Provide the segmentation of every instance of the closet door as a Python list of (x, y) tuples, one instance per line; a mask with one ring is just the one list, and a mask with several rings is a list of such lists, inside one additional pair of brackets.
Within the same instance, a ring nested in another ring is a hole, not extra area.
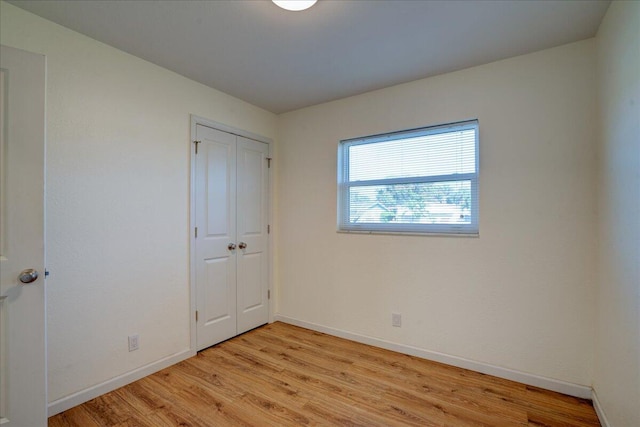
[(196, 305), (198, 314), (197, 327), (197, 351), (232, 337), (237, 334), (236, 315), (236, 159), (236, 136), (197, 124), (196, 133), (198, 143), (195, 168), (195, 201), (197, 236), (195, 240), (196, 252)]
[(237, 265), (237, 333), (239, 334), (268, 322), (269, 311), (268, 307), (268, 232), (267, 228), (268, 210), (268, 168), (267, 164), (268, 150), (267, 144), (241, 137), (237, 137), (237, 238), (238, 242)]
[(196, 325), (197, 351), (269, 322), (268, 279), (268, 164), (268, 144), (262, 143), (197, 124), (196, 129), (197, 151), (195, 162), (195, 214), (197, 234), (195, 238), (196, 298), (197, 321)]

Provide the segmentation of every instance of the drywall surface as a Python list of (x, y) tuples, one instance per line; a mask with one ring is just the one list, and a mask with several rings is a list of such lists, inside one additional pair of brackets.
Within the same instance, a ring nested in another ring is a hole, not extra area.
[(601, 25), (597, 37), (597, 50), (599, 98), (601, 128), (598, 154), (599, 170), (598, 178), (599, 210), (599, 269), (596, 299), (596, 342), (593, 386), (603, 410), (611, 426), (640, 426), (640, 123), (640, 2), (613, 1)]
[[(590, 385), (594, 305), (593, 301), (595, 266), (595, 123), (596, 116), (595, 43), (593, 39), (469, 69), (422, 80), (279, 115), (278, 198), (278, 310), (281, 315), (349, 332), (582, 385)], [(479, 238), (345, 234), (336, 232), (336, 160), (339, 140), (456, 121), (478, 118), (480, 127), (480, 234)], [(391, 327), (391, 312), (402, 314), (402, 328)]]
[[(47, 183), (46, 210), (47, 268), (52, 272), (47, 281), (49, 401), (55, 401), (189, 348), (189, 235), (190, 113), (201, 116), (271, 138), (275, 136), (276, 116), (265, 111), (47, 21), (6, 3), (1, 3), (0, 40), (2, 44), (47, 55)], [(140, 350), (128, 352), (127, 336), (138, 333)]]

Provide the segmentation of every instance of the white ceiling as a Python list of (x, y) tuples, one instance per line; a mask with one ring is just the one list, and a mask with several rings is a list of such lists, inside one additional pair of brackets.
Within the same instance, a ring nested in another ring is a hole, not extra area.
[(98, 40), (275, 113), (279, 113), (413, 80), (482, 64), (571, 42), (594, 37), (610, 1), (586, 0), (540, 1), (536, 0), (492, 1), (319, 0), (312, 8), (302, 12), (286, 12), (267, 0), (187, 1), (43, 1), (15, 0), (10, 3)]

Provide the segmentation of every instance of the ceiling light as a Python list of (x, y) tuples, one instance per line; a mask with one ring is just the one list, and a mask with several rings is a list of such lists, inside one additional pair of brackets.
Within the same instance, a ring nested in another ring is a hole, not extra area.
[(317, 0), (272, 0), (274, 4), (284, 9), (291, 11), (300, 11), (305, 10), (309, 8), (315, 4)]

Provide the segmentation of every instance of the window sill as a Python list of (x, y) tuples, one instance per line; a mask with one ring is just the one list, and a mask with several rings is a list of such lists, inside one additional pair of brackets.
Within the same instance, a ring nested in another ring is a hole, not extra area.
[(356, 230), (335, 230), (341, 234), (353, 234), (376, 235), (388, 235), (411, 236), (418, 236), (449, 237), (477, 238), (480, 238), (479, 233), (449, 233), (427, 232), (410, 232), (390, 231)]

